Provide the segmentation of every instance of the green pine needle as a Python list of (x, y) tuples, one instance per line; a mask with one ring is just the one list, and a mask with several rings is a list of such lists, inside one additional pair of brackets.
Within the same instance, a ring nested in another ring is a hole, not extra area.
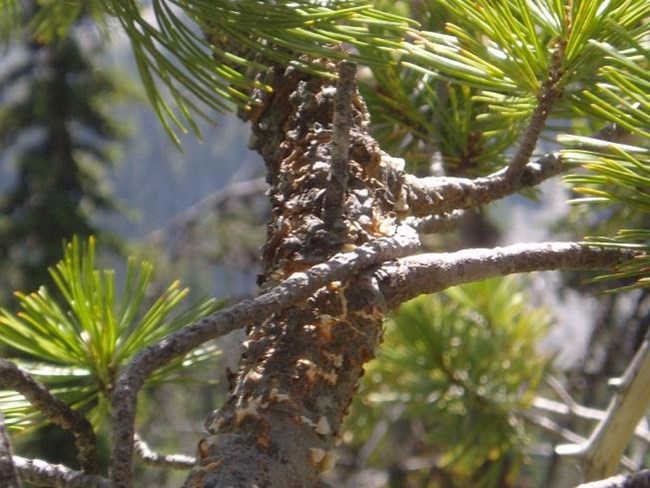
[[(120, 369), (140, 351), (172, 332), (193, 323), (221, 307), (222, 303), (212, 299), (199, 301), (184, 308), (182, 312), (177, 311), (190, 292), (175, 281), (154, 301), (146, 295), (154, 279), (153, 266), (146, 262), (137, 262), (133, 257), (128, 260), (126, 278), (119, 294), (113, 270), (95, 268), (95, 239), (91, 237), (86, 244), (75, 238), (64, 247), (64, 258), (49, 270), (56, 286), (54, 296), (44, 287), (31, 294), (16, 294), (21, 310), (16, 314), (0, 308), (0, 341), (20, 353), (19, 365), (49, 387), (53, 393), (77, 409), (82, 409), (98, 422), (103, 417), (96, 412), (108, 411), (111, 392)], [(11, 392), (0, 392), (0, 410), (4, 410), (9, 425), (20, 428), (43, 426), (45, 420), (21, 396)], [(171, 381), (179, 378), (186, 367), (204, 362), (219, 353), (215, 346), (207, 346), (173, 362), (155, 373), (149, 384)]]
[[(504, 476), (516, 477), (517, 467), (523, 460), (527, 436), (518, 413), (528, 408), (550, 359), (538, 353), (537, 346), (551, 322), (548, 311), (531, 307), (529, 298), (522, 291), (522, 279), (507, 277), (452, 288), (432, 296), (424, 296), (402, 305), (387, 324), (383, 347), (377, 359), (368, 365), (360, 394), (346, 423), (346, 436), (354, 444), (364, 445), (376, 426), (387, 421), (387, 431), (380, 443), (391, 444), (405, 426), (413, 425), (416, 438), (427, 451), (425, 455), (436, 460), (436, 467), (458, 482), (460, 486), (502, 487)], [(489, 465), (500, 474), (492, 478), (484, 476), (484, 468)]]
[[(581, 166), (587, 171), (566, 176), (565, 181), (573, 186), (574, 191), (585, 196), (569, 201), (574, 204), (587, 204), (613, 207), (633, 212), (632, 224), (647, 226), (650, 212), (650, 148), (633, 146), (583, 137), (573, 137), (565, 136), (558, 139), (564, 144), (581, 145), (583, 149), (564, 150), (561, 154), (565, 162)], [(650, 231), (642, 227), (621, 230), (613, 237), (588, 237), (587, 241), (593, 245), (637, 249), (645, 254), (618, 267), (614, 273), (599, 277), (594, 281), (624, 280), (631, 284), (616, 287), (613, 291), (621, 291), (637, 288), (644, 288), (650, 286), (650, 258), (646, 256), (650, 248)]]

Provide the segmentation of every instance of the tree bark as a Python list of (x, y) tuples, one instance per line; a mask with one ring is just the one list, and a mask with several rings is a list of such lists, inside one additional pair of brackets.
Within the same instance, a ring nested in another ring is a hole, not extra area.
[[(199, 465), (191, 473), (185, 486), (215, 487), (219, 486), (283, 488), (317, 486), (319, 475), (334, 465), (333, 448), (365, 362), (372, 358), (380, 339), (384, 310), (375, 299), (372, 280), (355, 283), (355, 296), (365, 296), (362, 309), (347, 303), (345, 284), (335, 282), (319, 290), (306, 301), (251, 327), (236, 377), (230, 386), (229, 397), (224, 407), (211, 415), (206, 424), (210, 435), (199, 443)], [(332, 83), (289, 69), (277, 69), (269, 74), (274, 93), (260, 96), (261, 105), (251, 115), (253, 130), (252, 146), (262, 154), (266, 163), (272, 209), (263, 256), (263, 274), (258, 278), (262, 290), (273, 286), (293, 273), (305, 270), (341, 251), (349, 250), (378, 237), (394, 235), (397, 228), (395, 201), (401, 190), (402, 178), (367, 132), (368, 117), (365, 106), (356, 92), (353, 100), (348, 171), (348, 188), (344, 200), (342, 220), (345, 232), (327, 227), (321, 218), (331, 159), (333, 101), (336, 90)]]

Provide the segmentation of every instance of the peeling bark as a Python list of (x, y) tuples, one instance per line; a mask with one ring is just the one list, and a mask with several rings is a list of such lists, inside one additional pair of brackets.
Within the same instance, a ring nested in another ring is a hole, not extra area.
[[(211, 415), (205, 426), (211, 434), (199, 443), (200, 464), (189, 477), (186, 487), (246, 486), (306, 488), (317, 485), (319, 474), (334, 466), (333, 448), (365, 362), (373, 357), (380, 338), (384, 310), (377, 301), (367, 300), (363, 308), (349, 309), (346, 299), (346, 284), (334, 282), (319, 290), (307, 300), (251, 327), (237, 375), (225, 406)], [(393, 235), (397, 229), (394, 195), (400, 194), (401, 176), (384, 158), (377, 144), (367, 133), (368, 118), (365, 106), (356, 92), (353, 99), (348, 182), (342, 213), (343, 233), (329, 227), (320, 218), (330, 169), (334, 88), (331, 83), (290, 69), (273, 71), (271, 83), (277, 92), (262, 99), (263, 105), (252, 117), (254, 137), (252, 146), (263, 155), (267, 166), (272, 209), (259, 284), (265, 289), (294, 273), (322, 262), (341, 250), (349, 250), (378, 237)], [(359, 291), (373, 297), (372, 281), (354, 283)]]

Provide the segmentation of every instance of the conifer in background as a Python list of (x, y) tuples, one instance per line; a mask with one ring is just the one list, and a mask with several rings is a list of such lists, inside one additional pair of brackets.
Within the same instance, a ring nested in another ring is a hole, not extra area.
[(105, 109), (119, 93), (112, 77), (94, 63), (101, 50), (99, 43), (92, 39), (92, 26), (80, 16), (75, 28), (69, 31), (66, 36), (46, 44), (26, 28), (20, 41), (13, 45), (0, 76), (0, 164), (4, 167), (2, 173), (15, 175), (15, 180), (0, 193), (0, 271), (4, 277), (0, 299), (13, 290), (31, 291), (49, 280), (47, 269), (61, 258), (62, 242), (75, 234), (83, 236), (100, 232), (91, 218), (96, 210), (115, 211), (115, 203), (110, 197), (102, 178), (104, 169), (113, 164), (112, 144), (119, 140), (122, 132)]

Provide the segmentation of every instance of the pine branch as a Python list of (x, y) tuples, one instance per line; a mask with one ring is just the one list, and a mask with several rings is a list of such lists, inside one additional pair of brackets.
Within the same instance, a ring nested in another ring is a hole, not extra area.
[(13, 458), (18, 473), (23, 480), (33, 485), (37, 486), (71, 488), (109, 488), (109, 482), (105, 478), (95, 475), (91, 475), (70, 469), (64, 466), (51, 464), (41, 460), (35, 459), (26, 459), (15, 455)]
[(3, 414), (0, 411), (0, 486), (6, 488), (19, 488), (20, 484), (13, 459), (12, 448), (9, 436), (5, 426)]
[(67, 404), (53, 395), (45, 385), (36, 380), (13, 363), (0, 357), (0, 385), (4, 388), (16, 391), (25, 397), (28, 401), (42, 412), (50, 421), (71, 432), (74, 436), (80, 465), (85, 473), (94, 474), (99, 473), (99, 461), (95, 434), (91, 425), (85, 417), (74, 410)]
[(478, 207), (516, 193), (524, 189), (533, 187), (570, 169), (563, 164), (558, 153), (552, 153), (544, 156), (536, 162), (527, 164), (517, 179), (510, 178), (507, 167), (486, 177), (475, 178), (433, 177), (418, 178), (412, 175), (406, 175), (403, 191), (406, 191), (406, 200), (413, 216), (420, 217), (443, 214), (451, 211)]
[(137, 457), (142, 460), (145, 464), (158, 467), (184, 470), (185, 469), (190, 469), (195, 466), (197, 461), (195, 457), (182, 454), (169, 454), (165, 455), (152, 451), (148, 445), (137, 433), (134, 437), (134, 450)]
[(558, 454), (577, 457), (582, 461), (585, 479), (589, 481), (609, 476), (616, 472), (623, 454), (639, 423), (643, 418), (650, 406), (650, 397), (648, 393), (650, 389), (650, 337), (646, 337), (645, 341), (639, 349), (620, 380), (612, 382), (616, 388), (616, 392), (610, 402), (604, 419), (599, 423), (586, 443), (562, 445), (557, 447)]
[(563, 56), (560, 46), (554, 53), (549, 74), (542, 86), (538, 99), (538, 103), (533, 113), (528, 126), (523, 136), (518, 151), (510, 162), (506, 173), (508, 178), (516, 180), (522, 175), (536, 147), (541, 134), (555, 102), (561, 94), (561, 90), (558, 86), (558, 82), (560, 78), (563, 61)]
[(157, 369), (174, 359), (184, 355), (205, 342), (265, 318), (309, 297), (321, 287), (333, 281), (346, 279), (363, 269), (386, 260), (412, 254), (419, 248), (419, 239), (412, 229), (403, 225), (395, 236), (376, 240), (363, 245), (351, 252), (338, 254), (325, 263), (315, 266), (303, 273), (295, 273), (279, 285), (252, 300), (247, 300), (205, 318), (193, 325), (172, 334), (141, 352), (121, 373), (112, 397), (112, 432), (111, 479), (113, 488), (131, 488), (133, 475), (132, 471), (134, 427), (136, 398), (146, 379)]
[(420, 218), (414, 217), (409, 218), (405, 221), (420, 234), (440, 234), (454, 231), (465, 216), (465, 212), (462, 210), (455, 210), (451, 212), (438, 215), (432, 215)]
[(605, 479), (580, 485), (576, 488), (650, 488), (650, 470), (644, 470), (638, 472), (625, 475), (620, 475)]
[(336, 90), (332, 123), (331, 160), (323, 207), (323, 220), (326, 228), (336, 230), (341, 227), (349, 173), (348, 160), (349, 156), (350, 132), (352, 125), (352, 101), (355, 90), (356, 63), (342, 61), (339, 66), (339, 78)]
[[(527, 162), (516, 178), (511, 177), (509, 166), (490, 175), (473, 179), (449, 177), (429, 177), (419, 178), (410, 174), (405, 176), (404, 189), (406, 196), (406, 202), (413, 216), (420, 217), (443, 214), (452, 211), (478, 207), (517, 193), (525, 189), (534, 187), (549, 179), (568, 171), (572, 166), (563, 163), (560, 153), (554, 152), (545, 155), (534, 162)], [(595, 134), (593, 138), (613, 142), (621, 140), (630, 133), (614, 124), (609, 124)]]
[(449, 253), (432, 253), (403, 258), (380, 267), (376, 274), (379, 284), (379, 290), (383, 295), (386, 303), (391, 309), (408, 300), (422, 294), (434, 293), (456, 285), (517, 273), (540, 271), (570, 269), (594, 269), (611, 268), (634, 257), (637, 252), (621, 249), (605, 249), (577, 243), (566, 243), (550, 242), (548, 243), (518, 244), (494, 249), (470, 249)]

